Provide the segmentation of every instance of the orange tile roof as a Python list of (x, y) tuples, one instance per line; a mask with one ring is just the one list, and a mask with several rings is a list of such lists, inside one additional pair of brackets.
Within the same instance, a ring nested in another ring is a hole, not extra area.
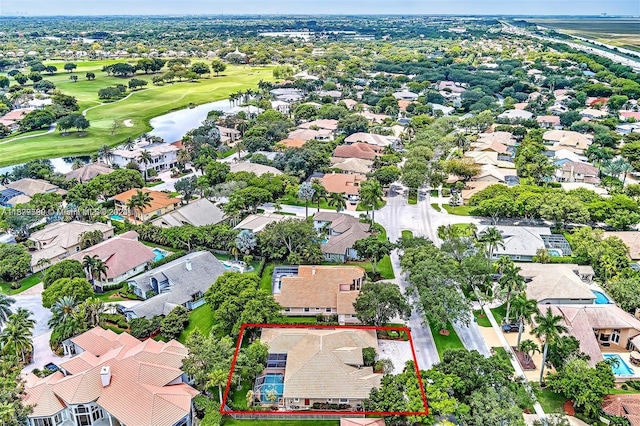
[(627, 418), (631, 426), (640, 426), (640, 394), (625, 394), (621, 395), (606, 395), (602, 404), (602, 410), (609, 415), (618, 416)]
[[(151, 198), (150, 205), (142, 210), (144, 214), (158, 210), (171, 205), (177, 205), (182, 201), (178, 198), (171, 198), (169, 194), (163, 192), (151, 190), (147, 188), (143, 188), (142, 191), (149, 194)], [(141, 189), (137, 188), (134, 188), (125, 192), (115, 195), (113, 199), (122, 203), (125, 204)]]
[(278, 145), (282, 145), (286, 148), (299, 148), (303, 146), (307, 141), (303, 139), (284, 139), (277, 143)]
[[(188, 350), (175, 340), (166, 343), (149, 340), (141, 342), (126, 333), (119, 335), (97, 327), (71, 340), (86, 350), (82, 354), (60, 365), (62, 369), (79, 368), (84, 364), (86, 368), (65, 377), (58, 372), (46, 379), (39, 379), (33, 374), (27, 377), (24, 402), (36, 406), (33, 416), (49, 415), (61, 410), (68, 404), (95, 402), (124, 424), (131, 426), (171, 426), (191, 412), (191, 399), (199, 393), (185, 383), (169, 384), (182, 376), (181, 366)], [(111, 378), (107, 386), (102, 386), (101, 371), (104, 366), (109, 368)], [(135, 410), (130, 404), (135, 400)]]
[(362, 175), (351, 174), (333, 173), (333, 174), (325, 174), (321, 180), (324, 187), (328, 193), (344, 193), (348, 195), (353, 195), (358, 194), (361, 184), (366, 181), (366, 177)]
[(350, 145), (341, 145), (335, 148), (333, 155), (334, 157), (345, 158), (355, 158), (372, 160), (376, 158), (377, 156), (382, 155), (382, 148), (371, 145), (365, 143), (357, 142)]
[(301, 307), (336, 308), (338, 314), (356, 314), (352, 304), (360, 290), (349, 290), (349, 286), (356, 280), (364, 279), (365, 274), (363, 268), (356, 266), (319, 266), (303, 265), (298, 267), (298, 276), (283, 277), (281, 281), (281, 292), (274, 294), (275, 300), (282, 306), (292, 308)]

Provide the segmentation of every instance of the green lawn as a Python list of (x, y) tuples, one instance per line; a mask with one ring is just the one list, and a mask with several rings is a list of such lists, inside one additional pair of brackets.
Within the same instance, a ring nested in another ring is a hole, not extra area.
[(458, 231), (463, 234), (461, 235), (468, 236), (473, 236), (473, 232), (471, 228), (472, 224), (462, 223), (456, 223), (458, 224), (453, 224), (452, 223), (451, 228)]
[[(361, 203), (357, 203), (356, 211), (362, 211), (366, 212), (366, 211), (370, 210), (370, 206)], [(382, 208), (386, 205), (386, 200), (377, 201), (375, 210), (378, 210)]]
[(498, 325), (502, 324), (503, 320), (506, 316), (506, 305), (501, 305), (501, 306), (494, 308), (491, 309), (491, 310)]
[(464, 216), (472, 216), (475, 209), (475, 207), (471, 206), (459, 206), (453, 207), (446, 204), (443, 204), (443, 208), (450, 214)]
[(248, 390), (252, 389), (253, 385), (250, 381), (246, 380), (242, 380), (240, 389), (237, 389), (235, 379), (231, 386), (229, 397), (232, 402), (233, 410), (248, 410), (246, 395)]
[[(391, 261), (389, 256), (387, 255), (378, 262), (377, 265), (376, 272), (384, 279), (394, 279), (395, 277), (392, 267)], [(349, 265), (356, 265), (360, 266), (365, 270), (368, 275), (372, 273), (372, 265), (370, 261), (365, 261), (361, 262), (348, 262)]]
[[(491, 327), (491, 324), (489, 320), (483, 310), (475, 310), (473, 313), (476, 321), (479, 326), (484, 327)], [(482, 316), (479, 315), (482, 314)]]
[(440, 330), (430, 324), (430, 327), (434, 340), (439, 356), (442, 359), (444, 351), (448, 349), (465, 349), (459, 337), (453, 328), (451, 324), (447, 324), (447, 329), (451, 333), (447, 336), (440, 335)]
[(437, 203), (433, 203), (432, 202), (431, 207), (438, 212), (441, 212), (442, 211), (440, 207)]
[(284, 323), (293, 324), (299, 323), (310, 324), (316, 324), (317, 322), (315, 314), (314, 316), (285, 316), (283, 317), (284, 321)]
[[(296, 206), (305, 207), (306, 203), (298, 198), (297, 193), (289, 193), (284, 195), (279, 198), (279, 203), (282, 205), (291, 205)], [(314, 203), (310, 200), (308, 205), (309, 215), (312, 215), (316, 213), (318, 207), (317, 203)], [(327, 199), (322, 199), (320, 203), (320, 208), (323, 209), (335, 210), (335, 208), (329, 205)]]
[(401, 233), (401, 237), (404, 238), (412, 238), (413, 236), (413, 235), (412, 231), (408, 230), (402, 230)]
[(21, 293), (26, 290), (40, 283), (41, 281), (41, 273), (36, 273), (19, 281), (21, 285), (18, 289), (11, 289), (11, 283), (4, 282), (0, 282), (0, 292), (7, 295), (15, 295)]
[(261, 279), (260, 289), (264, 290), (271, 294), (272, 291), (272, 280), (273, 272), (276, 264), (269, 264), (265, 266)]
[(130, 300), (120, 297), (111, 297), (115, 294), (121, 291), (121, 289), (116, 289), (114, 290), (109, 291), (102, 293), (94, 293), (94, 297), (99, 299), (105, 302), (114, 302), (119, 301)]
[(408, 204), (413, 205), (417, 204), (418, 203), (417, 194), (409, 194), (408, 199)]
[(224, 421), (224, 426), (231, 425), (240, 425), (263, 426), (334, 426), (338, 426), (340, 422), (337, 420), (305, 420), (301, 419), (295, 420), (266, 420), (262, 419), (250, 420), (238, 420), (230, 418)]
[[(229, 66), (222, 76), (202, 79), (195, 82), (182, 82), (160, 86), (154, 86), (150, 83), (147, 88), (133, 92), (129, 98), (99, 106), (97, 95), (99, 89), (119, 83), (127, 84), (128, 78), (109, 77), (100, 71), (102, 65), (97, 62), (79, 63), (76, 72), (80, 77), (77, 83), (70, 82), (68, 73), (60, 72), (53, 76), (45, 76), (45, 79), (52, 81), (63, 93), (76, 96), (82, 107), (97, 106), (85, 113), (92, 125), (81, 138), (76, 131), (64, 136), (58, 131), (51, 134), (13, 141), (0, 141), (0, 166), (20, 163), (35, 159), (95, 153), (104, 143), (115, 147), (128, 138), (133, 138), (152, 129), (148, 123), (151, 118), (184, 108), (191, 104), (197, 105), (227, 98), (231, 93), (248, 88), (255, 88), (260, 80), (272, 80), (272, 74), (268, 67)], [(88, 82), (83, 75), (90, 70), (96, 73), (96, 79)], [(111, 127), (114, 119), (120, 125), (112, 135)], [(141, 74), (135, 78), (150, 80), (153, 76)], [(124, 125), (124, 120), (131, 120), (133, 125), (129, 127)]]
[(203, 335), (208, 335), (214, 325), (212, 312), (210, 306), (206, 304), (193, 310), (189, 316), (189, 324), (183, 332), (182, 332), (177, 340), (182, 343), (185, 343), (190, 333), (197, 328)]
[(562, 395), (554, 393), (548, 389), (542, 389), (538, 386), (534, 386), (534, 393), (538, 401), (541, 405), (543, 409), (546, 413), (563, 413), (563, 405), (568, 399)]

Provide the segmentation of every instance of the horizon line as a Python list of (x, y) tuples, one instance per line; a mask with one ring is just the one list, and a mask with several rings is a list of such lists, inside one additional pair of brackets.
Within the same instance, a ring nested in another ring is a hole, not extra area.
[(4, 14), (0, 13), (0, 19), (5, 18), (32, 18), (55, 17), (148, 17), (243, 17), (347, 17), (360, 16), (364, 17), (368, 16), (389, 17), (415, 16), (434, 17), (442, 16), (465, 17), (567, 17), (582, 18), (586, 17), (605, 18), (633, 18), (640, 19), (640, 15), (626, 14), (586, 14), (582, 15), (570, 14), (492, 14), (488, 13), (484, 14), (442, 13), (435, 14), (421, 13), (338, 13), (312, 13), (308, 14), (300, 13), (232, 13), (228, 14), (220, 13), (215, 14), (189, 13), (178, 13), (119, 14), (46, 14), (42, 15), (34, 14), (21, 14), (18, 12), (11, 14)]

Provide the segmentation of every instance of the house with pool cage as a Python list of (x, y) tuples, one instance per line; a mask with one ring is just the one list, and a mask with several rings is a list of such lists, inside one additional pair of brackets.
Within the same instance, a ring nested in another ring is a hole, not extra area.
[(270, 348), (266, 367), (262, 374), (256, 379), (254, 389), (255, 405), (276, 406), (284, 411), (310, 409), (333, 410), (364, 411), (363, 401), (368, 398), (371, 390), (379, 387), (383, 374), (374, 373), (373, 368), (364, 366), (363, 355), (363, 348), (372, 348), (378, 352), (378, 344), (375, 330), (351, 328), (343, 329), (263, 328), (260, 340)]

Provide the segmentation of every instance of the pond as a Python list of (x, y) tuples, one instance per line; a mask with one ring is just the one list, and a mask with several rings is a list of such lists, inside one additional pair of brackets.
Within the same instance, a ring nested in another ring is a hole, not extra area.
[[(227, 99), (200, 105), (193, 108), (186, 108), (156, 117), (150, 120), (150, 124), (153, 129), (149, 134), (160, 137), (167, 142), (173, 142), (179, 140), (190, 130), (199, 127), (206, 118), (208, 113), (214, 110), (227, 111), (232, 109), (228, 99)], [(79, 158), (84, 162), (89, 162), (90, 156), (80, 156), (78, 157), (60, 157), (50, 159), (55, 171), (64, 174), (70, 172), (75, 158)], [(10, 172), (18, 165), (12, 165), (6, 167), (0, 168), (0, 174)]]
[(214, 110), (227, 111), (231, 109), (230, 101), (226, 99), (205, 104), (192, 108), (188, 108), (176, 111), (150, 119), (150, 124), (153, 129), (149, 134), (163, 138), (166, 142), (173, 142), (179, 140), (190, 130), (199, 127), (206, 118), (208, 113)]

